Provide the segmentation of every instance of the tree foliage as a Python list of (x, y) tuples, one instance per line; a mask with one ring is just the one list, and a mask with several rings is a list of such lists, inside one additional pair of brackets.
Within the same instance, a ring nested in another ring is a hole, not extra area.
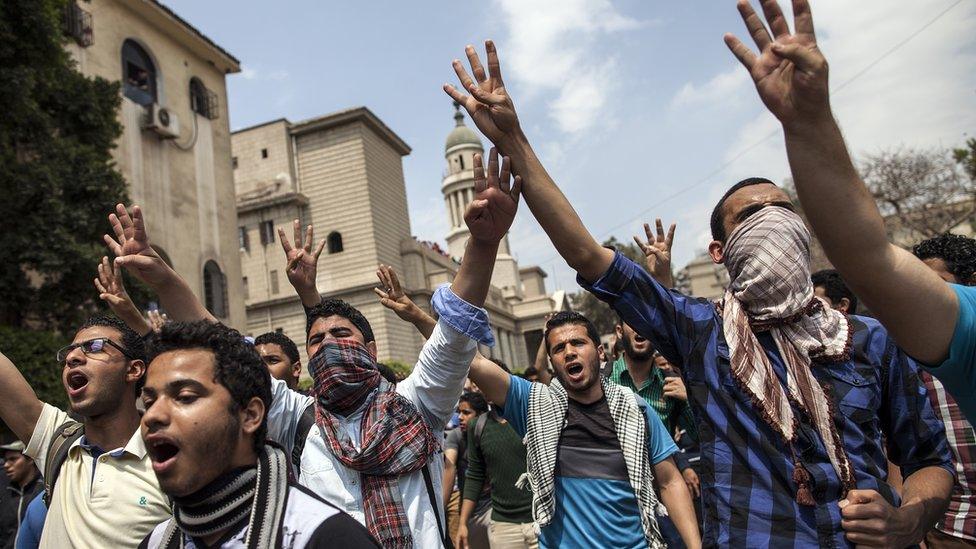
[(0, 244), (5, 260), (0, 267), (0, 325), (64, 329), (76, 324), (96, 307), (97, 297), (92, 286), (97, 260), (104, 252), (100, 237), (108, 228), (105, 216), (117, 202), (127, 202), (126, 185), (112, 162), (111, 151), (122, 130), (116, 116), (120, 100), (118, 83), (82, 75), (64, 48), (61, 19), (65, 0), (5, 0), (0, 6), (0, 102), (4, 110), (0, 125)]
[(0, 326), (0, 350), (15, 364), (22, 374), (30, 383), (39, 399), (61, 409), (66, 409), (68, 403), (66, 394), (61, 381), (61, 369), (56, 360), (56, 354), (58, 349), (70, 342), (67, 338), (46, 331), (32, 330), (14, 327)]
[(976, 181), (976, 138), (969, 138), (964, 147), (953, 149), (953, 158), (963, 169), (967, 174), (971, 180)]
[[(616, 313), (605, 303), (586, 291), (580, 291), (571, 295), (571, 303), (574, 310), (587, 317), (595, 326), (600, 334), (608, 334), (613, 332), (618, 320)], [(611, 247), (642, 266), (646, 271), (645, 257), (642, 251), (633, 243), (623, 243), (612, 237), (602, 243), (606, 246)]]

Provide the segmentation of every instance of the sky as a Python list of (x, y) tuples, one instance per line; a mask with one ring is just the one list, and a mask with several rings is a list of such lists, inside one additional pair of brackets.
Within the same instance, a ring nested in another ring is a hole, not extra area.
[[(513, 97), (523, 128), (552, 176), (576, 208), (588, 229), (600, 240), (613, 236), (626, 242), (656, 217), (677, 224), (673, 265), (678, 269), (708, 246), (708, 214), (725, 189), (744, 177), (762, 176), (781, 183), (789, 174), (781, 132), (775, 119), (764, 110), (747, 75), (722, 42), (725, 31), (747, 38), (733, 0), (654, 1), (626, 0), (487, 0), (480, 2), (389, 2), (279, 1), (271, 5), (253, 0), (162, 0), (167, 5), (243, 62), (241, 72), (227, 77), (231, 129), (237, 129), (281, 117), (296, 121), (355, 106), (367, 106), (413, 148), (403, 161), (412, 230), (419, 239), (443, 242), (449, 225), (439, 185), (445, 168), (444, 141), (454, 124), (452, 102), (440, 87), (456, 81), (450, 61), (464, 57), (464, 45), (496, 41), (508, 91)], [(907, 147), (952, 148), (976, 133), (976, 2), (969, 0), (811, 0), (818, 41), (829, 62), (833, 109), (854, 156)], [(578, 290), (574, 276), (523, 203), (509, 237), (520, 266), (539, 265), (549, 273), (548, 289)]]

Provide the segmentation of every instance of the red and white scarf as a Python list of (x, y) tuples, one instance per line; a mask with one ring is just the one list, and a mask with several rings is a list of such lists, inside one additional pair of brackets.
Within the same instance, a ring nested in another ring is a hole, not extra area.
[[(831, 463), (846, 490), (855, 487), (854, 472), (833, 420), (831, 397), (814, 376), (810, 368), (811, 358), (821, 362), (840, 362), (848, 360), (852, 333), (847, 317), (814, 296), (810, 275), (809, 252), (810, 235), (799, 216), (786, 208), (769, 206), (752, 215), (731, 233), (725, 247), (725, 262), (730, 275), (730, 283), (725, 295), (722, 312), (724, 333), (730, 354), (732, 375), (742, 390), (749, 395), (764, 421), (780, 434), (793, 451), (794, 469), (793, 478), (798, 486), (797, 502), (807, 505), (815, 504), (809, 488), (809, 475), (799, 462), (794, 447), (798, 420), (794, 414), (794, 406), (805, 414), (822, 439)], [(768, 331), (776, 344), (786, 367), (786, 391), (775, 373), (765, 351), (756, 338), (755, 331)]]
[[(363, 475), (362, 494), (367, 530), (386, 548), (413, 548), (413, 541), (410, 526), (403, 505), (398, 481), (399, 476), (421, 470), (440, 448), (440, 442), (412, 402), (395, 391), (395, 386), (384, 380), (377, 369), (374, 357), (364, 346), (353, 340), (343, 339), (324, 344), (309, 362), (309, 371), (313, 378), (312, 395), (316, 403), (316, 422), (334, 455), (346, 466)], [(347, 416), (360, 408), (368, 400), (367, 408), (363, 413), (358, 451), (334, 414)]]

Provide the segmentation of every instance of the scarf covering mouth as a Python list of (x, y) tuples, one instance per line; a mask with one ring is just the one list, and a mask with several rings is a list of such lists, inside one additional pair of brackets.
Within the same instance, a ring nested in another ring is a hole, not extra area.
[(244, 545), (250, 549), (266, 548), (280, 545), (279, 526), (283, 516), (288, 487), (287, 474), (288, 460), (283, 450), (266, 444), (259, 453), (256, 467), (239, 468), (226, 473), (193, 494), (180, 498), (174, 498), (174, 512), (173, 519), (162, 536), (159, 548), (178, 549), (184, 546), (184, 534), (196, 539), (216, 534), (247, 520), (249, 525)]
[[(723, 329), (729, 349), (731, 374), (739, 386), (750, 398), (763, 420), (779, 434), (790, 448), (794, 465), (793, 479), (797, 486), (797, 502), (804, 505), (816, 505), (810, 487), (810, 476), (799, 461), (795, 447), (798, 420), (793, 406), (808, 417), (824, 443), (831, 464), (846, 491), (855, 487), (854, 472), (833, 420), (832, 399), (811, 372), (811, 358), (823, 362), (843, 362), (849, 358), (852, 334), (847, 317), (814, 295), (810, 278), (809, 255), (810, 234), (797, 214), (783, 207), (768, 206), (751, 216), (733, 231), (726, 244), (725, 261), (731, 278), (722, 306)], [(786, 372), (786, 391), (780, 382), (763, 348), (756, 337), (755, 331), (769, 331), (784, 361)]]
[[(383, 548), (413, 548), (412, 534), (399, 488), (399, 476), (421, 470), (440, 449), (440, 441), (411, 401), (395, 391), (395, 387), (380, 376), (375, 359), (365, 346), (351, 339), (341, 339), (323, 345), (309, 361), (309, 370), (313, 380), (311, 395), (316, 403), (316, 423), (334, 456), (346, 466), (362, 475), (363, 481), (361, 485), (366, 526)], [(361, 408), (365, 402), (366, 408), (363, 412), (360, 443), (355, 445), (335, 415), (347, 416)]]

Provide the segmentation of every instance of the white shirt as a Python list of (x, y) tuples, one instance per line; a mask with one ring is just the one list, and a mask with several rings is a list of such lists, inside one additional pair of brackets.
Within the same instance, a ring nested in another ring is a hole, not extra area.
[[(442, 439), (445, 425), (452, 414), (462, 390), (470, 363), (476, 352), (477, 342), (455, 329), (441, 319), (422, 350), (418, 361), (411, 374), (396, 386), (396, 391), (411, 401), (418, 409), (438, 439)], [(344, 465), (335, 457), (316, 425), (309, 431), (302, 454), (299, 482), (330, 503), (337, 506), (361, 523), (365, 524), (360, 474)], [(436, 518), (426, 489), (422, 470), (399, 477), (399, 488), (416, 547), (430, 548), (442, 546)], [(273, 379), (272, 404), (268, 414), (268, 438), (285, 447), (290, 456), (298, 422), (305, 408), (312, 403), (312, 398), (290, 390), (284, 382)], [(358, 449), (361, 432), (362, 409), (347, 417), (335, 416)], [(438, 509), (444, 509), (441, 494), (443, 459), (435, 457), (429, 466)], [(446, 523), (441, 515), (441, 523), (446, 529)]]

